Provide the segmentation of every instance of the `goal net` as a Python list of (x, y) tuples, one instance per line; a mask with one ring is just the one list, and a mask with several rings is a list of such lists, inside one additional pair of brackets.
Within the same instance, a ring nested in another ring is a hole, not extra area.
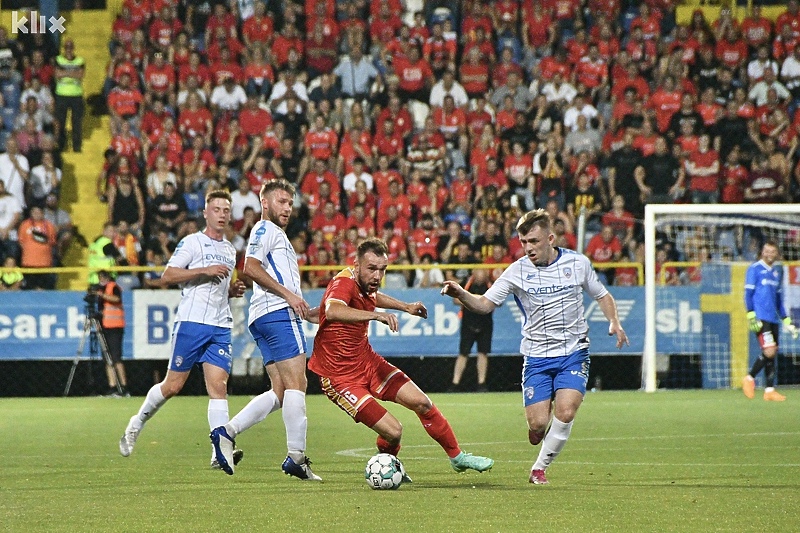
[[(642, 366), (642, 388), (649, 393), (661, 388), (726, 388), (739, 387), (759, 349), (755, 337), (749, 332), (744, 303), (744, 285), (746, 270), (751, 263), (758, 260), (762, 244), (767, 240), (775, 241), (782, 252), (781, 266), (784, 271), (784, 304), (795, 325), (800, 324), (800, 204), (750, 204), (694, 205), (651, 204), (645, 207), (645, 339)], [(778, 383), (800, 383), (800, 343), (782, 329), (780, 336)]]

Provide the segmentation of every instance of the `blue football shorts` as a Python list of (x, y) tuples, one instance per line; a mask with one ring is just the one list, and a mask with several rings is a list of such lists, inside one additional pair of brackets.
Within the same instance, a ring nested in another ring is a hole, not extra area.
[(173, 328), (172, 341), (172, 355), (170, 361), (169, 369), (174, 371), (187, 372), (197, 363), (208, 363), (218, 367), (230, 373), (232, 364), (231, 329), (224, 327), (191, 322), (177, 322)]
[(528, 406), (543, 401), (553, 399), (556, 391), (560, 389), (574, 389), (585, 395), (589, 373), (590, 361), (588, 349), (581, 349), (567, 356), (547, 358), (541, 357), (526, 357), (523, 369), (523, 382), (522, 386), (524, 405)]
[(251, 334), (261, 352), (264, 365), (278, 361), (287, 360), (307, 352), (305, 335), (302, 329), (302, 321), (291, 308), (288, 307), (268, 313), (256, 319), (249, 327)]

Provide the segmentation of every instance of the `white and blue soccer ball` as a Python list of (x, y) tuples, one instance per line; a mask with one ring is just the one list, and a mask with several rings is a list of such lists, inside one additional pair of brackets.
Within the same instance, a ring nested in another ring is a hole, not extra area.
[(381, 453), (370, 458), (366, 465), (365, 472), (365, 478), (367, 483), (372, 489), (379, 490), (394, 490), (400, 487), (403, 479), (404, 469), (400, 461), (393, 455), (385, 453)]

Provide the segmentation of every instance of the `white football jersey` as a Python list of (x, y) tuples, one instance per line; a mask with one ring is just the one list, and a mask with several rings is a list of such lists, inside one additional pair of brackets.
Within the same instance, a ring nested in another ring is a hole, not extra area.
[[(300, 272), (295, 251), (284, 230), (269, 220), (261, 220), (253, 227), (247, 248), (246, 257), (253, 257), (259, 261), (266, 272), (276, 281), (298, 296), (302, 297)], [(288, 307), (287, 301), (283, 298), (265, 290), (255, 282), (253, 288), (253, 294), (250, 301), (249, 320), (251, 324), (258, 318), (268, 313)]]
[(232, 244), (227, 239), (214, 240), (201, 231), (185, 237), (180, 241), (166, 267), (186, 269), (201, 268), (219, 264), (229, 267), (228, 275), (218, 283), (200, 282), (188, 282), (181, 285), (182, 293), (175, 320), (177, 322), (184, 321), (231, 328), (233, 321), (229, 303), (229, 288), (236, 261), (236, 252)]
[(609, 293), (599, 280), (588, 258), (575, 251), (559, 248), (559, 255), (555, 262), (545, 267), (535, 267), (526, 255), (509, 266), (487, 291), (484, 296), (498, 306), (502, 305), (509, 294), (513, 295), (523, 317), (520, 353), (528, 357), (557, 357), (570, 355), (580, 348), (588, 347), (588, 326), (584, 317), (583, 290), (596, 300)]

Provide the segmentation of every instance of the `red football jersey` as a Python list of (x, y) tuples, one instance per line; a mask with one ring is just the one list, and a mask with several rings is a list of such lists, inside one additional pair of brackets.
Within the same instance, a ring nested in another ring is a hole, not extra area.
[(341, 379), (362, 374), (371, 360), (379, 357), (372, 348), (368, 339), (369, 320), (352, 323), (328, 322), (326, 315), (326, 307), (329, 301), (337, 301), (331, 305), (347, 305), (355, 309), (372, 312), (376, 309), (377, 293), (365, 293), (357, 283), (354, 271), (349, 268), (338, 273), (327, 287), (320, 304), (320, 313), (319, 328), (315, 337), (313, 351), (307, 367), (320, 376)]

